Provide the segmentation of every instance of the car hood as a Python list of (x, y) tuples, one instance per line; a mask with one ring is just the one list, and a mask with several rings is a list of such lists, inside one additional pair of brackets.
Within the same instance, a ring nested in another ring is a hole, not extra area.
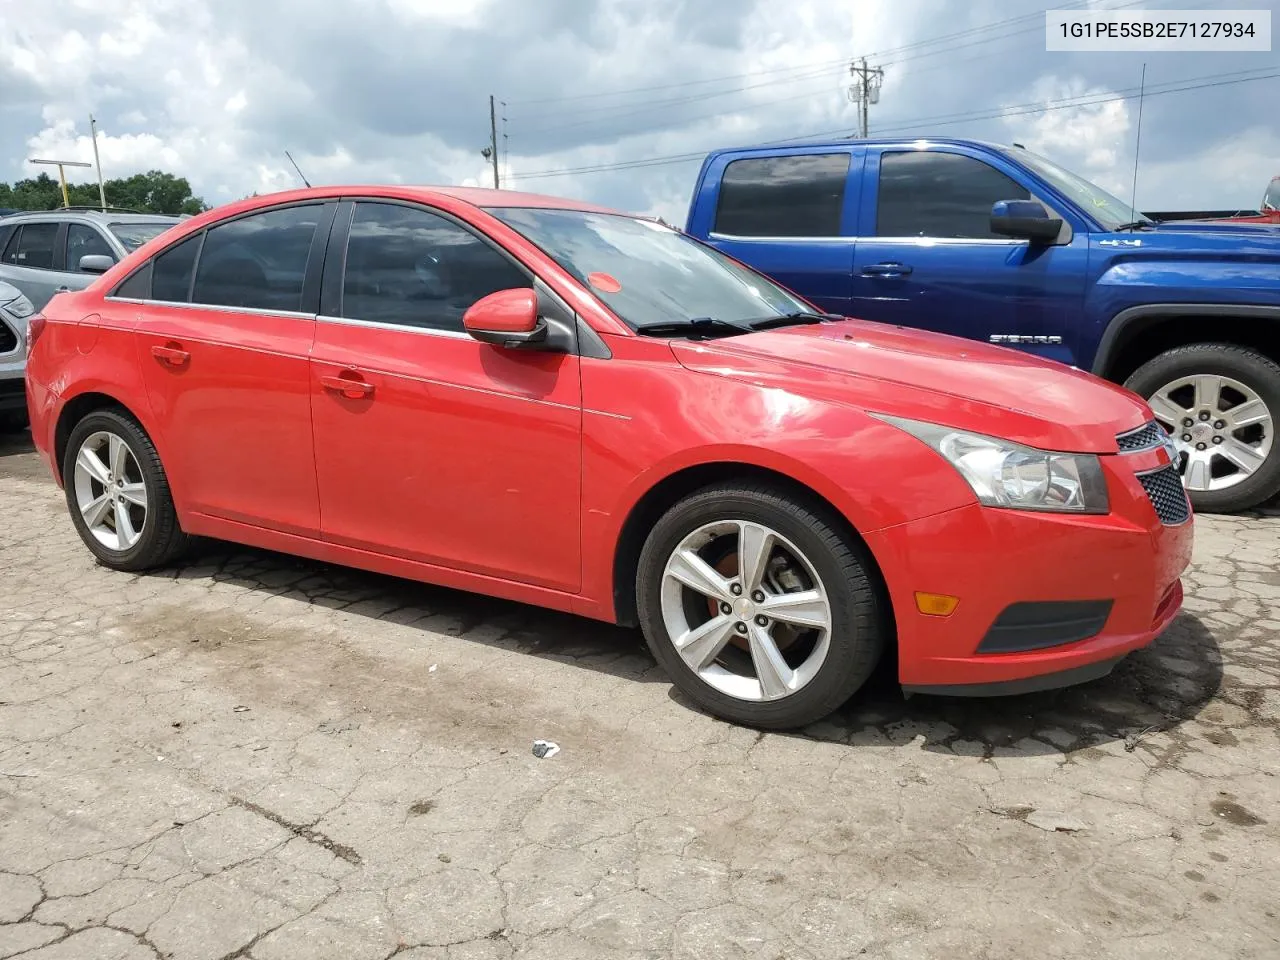
[(1072, 452), (1116, 453), (1116, 435), (1147, 423), (1152, 415), (1142, 399), (1128, 391), (1070, 367), (1013, 350), (944, 335), (865, 321), (849, 320), (790, 327), (709, 341), (672, 341), (677, 361), (690, 370), (753, 382), (808, 397), (999, 437), (1044, 449)]
[(1158, 234), (1201, 234), (1212, 237), (1226, 235), (1253, 237), (1274, 240), (1280, 243), (1280, 224), (1261, 219), (1252, 221), (1230, 220), (1206, 221), (1169, 221), (1157, 224), (1150, 230), (1139, 231), (1134, 234), (1140, 236), (1150, 233)]

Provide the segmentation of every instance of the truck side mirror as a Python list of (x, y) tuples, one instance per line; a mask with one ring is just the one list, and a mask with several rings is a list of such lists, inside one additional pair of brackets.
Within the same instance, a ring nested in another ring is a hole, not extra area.
[(992, 232), (999, 235), (1041, 243), (1052, 243), (1059, 236), (1062, 226), (1062, 219), (1053, 218), (1042, 204), (1033, 200), (1007, 200), (994, 203), (991, 211), (990, 228)]

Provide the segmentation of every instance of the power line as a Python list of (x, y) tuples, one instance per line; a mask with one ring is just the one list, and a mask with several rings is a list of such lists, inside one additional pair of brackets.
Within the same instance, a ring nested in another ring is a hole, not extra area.
[[(1126, 88), (1109, 94), (1086, 94), (1054, 101), (1022, 104), (963, 113), (920, 118), (883, 128), (880, 132), (885, 134), (907, 132), (924, 125), (939, 126), (1040, 113), (1135, 99), (1134, 88)], [(695, 152), (659, 157), (521, 174), (513, 179), (527, 180), (649, 167), (703, 160), (710, 149)], [(1280, 72), (1264, 74), (1259, 76), (1241, 76), (1261, 70), (1275, 70), (1280, 64), (1272, 64), (1250, 70), (1208, 75), (1185, 81), (1172, 81), (1163, 85), (1167, 89), (1147, 90), (1144, 96), (1149, 97), (1238, 84), (1280, 77)], [(847, 127), (764, 142), (760, 145), (775, 145), (843, 135)]]

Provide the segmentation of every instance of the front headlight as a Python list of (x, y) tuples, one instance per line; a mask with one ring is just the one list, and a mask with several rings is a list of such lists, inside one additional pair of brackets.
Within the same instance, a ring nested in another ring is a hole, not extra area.
[(930, 446), (951, 464), (968, 483), (981, 503), (991, 507), (1086, 514), (1106, 514), (1109, 510), (1106, 480), (1096, 455), (1050, 452), (987, 436), (929, 423), (875, 413), (877, 418), (901, 429)]
[(0, 308), (2, 308), (18, 319), (25, 319), (31, 316), (34, 312), (34, 308), (32, 302), (24, 295), (19, 293), (17, 297), (0, 303)]

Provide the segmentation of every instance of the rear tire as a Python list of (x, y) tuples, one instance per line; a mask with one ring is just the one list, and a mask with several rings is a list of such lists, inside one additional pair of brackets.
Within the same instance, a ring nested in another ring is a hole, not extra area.
[(655, 525), (642, 548), (636, 581), (639, 619), (650, 650), (682, 692), (710, 713), (732, 722), (762, 729), (792, 729), (820, 720), (844, 704), (868, 679), (883, 653), (888, 627), (874, 564), (863, 545), (846, 539), (827, 510), (767, 484), (724, 484), (704, 489), (675, 504)]
[[(1172, 348), (1147, 362), (1130, 376), (1124, 386), (1145, 398), (1179, 449), (1185, 485), (1195, 511), (1206, 513), (1232, 513), (1258, 507), (1280, 492), (1280, 442), (1275, 433), (1280, 424), (1280, 367), (1266, 356), (1244, 347), (1221, 343), (1203, 343)], [(1243, 421), (1266, 416), (1237, 429), (1232, 411)]]
[(135, 420), (119, 411), (100, 410), (83, 417), (71, 431), (61, 469), (68, 507), (77, 532), (99, 563), (115, 570), (135, 572), (170, 564), (188, 547), (188, 538), (181, 530), (163, 466), (152, 442)]

